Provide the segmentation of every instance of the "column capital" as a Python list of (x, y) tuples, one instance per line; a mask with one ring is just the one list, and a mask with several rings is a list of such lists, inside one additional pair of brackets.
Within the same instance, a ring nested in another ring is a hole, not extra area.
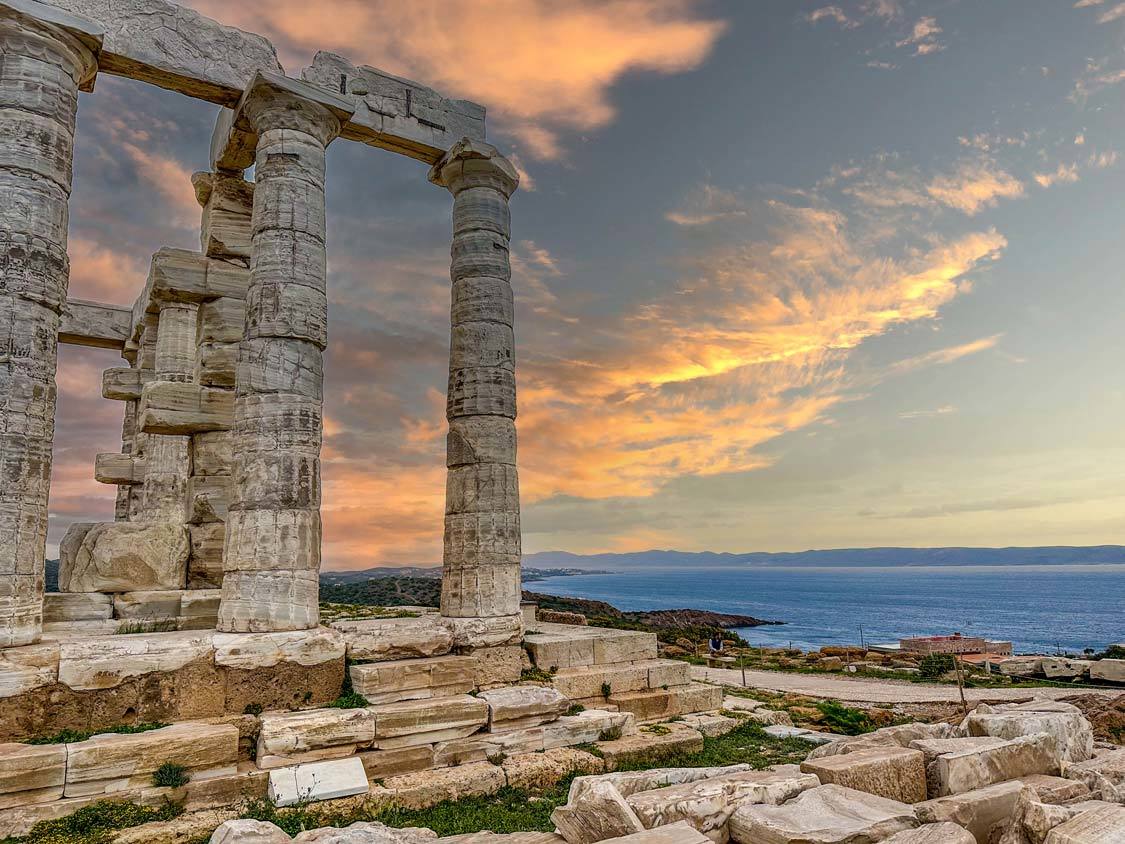
[(0, 0), (0, 45), (5, 53), (11, 49), (44, 61), (61, 65), (82, 91), (92, 91), (98, 68), (98, 60), (104, 37), (104, 29), (101, 24), (36, 0)]
[(464, 138), (451, 148), (430, 170), (429, 179), (432, 183), (447, 188), (455, 195), (468, 188), (475, 187), (491, 187), (510, 197), (519, 185), (519, 176), (514, 166), (490, 143)]
[(272, 72), (259, 70), (250, 82), (233, 110), (224, 109), (219, 115), (212, 139), (211, 163), (214, 170), (229, 172), (241, 172), (254, 164), (258, 136), (264, 132), (276, 129), (291, 129), (314, 137), (325, 146), (338, 136), (354, 112), (354, 104), (322, 88)]

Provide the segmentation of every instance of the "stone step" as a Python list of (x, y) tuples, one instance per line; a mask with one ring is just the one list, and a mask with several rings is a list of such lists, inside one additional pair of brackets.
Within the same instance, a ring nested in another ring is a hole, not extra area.
[(722, 700), (722, 691), (721, 687), (704, 684), (691, 684), (691, 685), (616, 693), (610, 696), (609, 702), (618, 707), (620, 711), (632, 712), (639, 721), (657, 720), (700, 712), (712, 712), (720, 708)]
[(690, 681), (690, 664), (681, 661), (660, 659), (646, 659), (627, 663), (611, 664), (564, 668), (555, 673), (551, 681), (553, 686), (572, 700), (586, 700), (599, 697), (605, 700), (607, 686), (610, 694), (687, 685)]
[(475, 690), (475, 679), (480, 669), (479, 660), (471, 656), (449, 655), (429, 658), (396, 660), (354, 665), (349, 668), (353, 689), (374, 705), (402, 701), (427, 699), (462, 695)]
[(658, 658), (657, 635), (650, 633), (537, 622), (537, 629), (525, 635), (524, 646), (536, 666), (546, 670), (617, 664)]
[(694, 753), (703, 750), (703, 737), (701, 733), (681, 723), (673, 722), (662, 726), (661, 730), (641, 727), (636, 734), (598, 743), (598, 748), (606, 762), (607, 770), (614, 770), (625, 762), (650, 759), (656, 761), (662, 756), (674, 753)]
[(449, 654), (453, 646), (453, 633), (436, 614), (424, 614), (417, 617), (336, 621), (329, 625), (343, 633), (347, 648), (347, 656), (350, 660), (365, 662), (385, 662), (416, 658), (426, 658)]

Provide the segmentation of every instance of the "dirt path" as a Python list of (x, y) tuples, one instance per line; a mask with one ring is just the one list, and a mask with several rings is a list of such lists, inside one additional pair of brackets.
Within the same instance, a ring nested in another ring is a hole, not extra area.
[[(844, 702), (867, 703), (935, 703), (960, 702), (957, 686), (922, 684), (892, 680), (852, 678), (837, 675), (778, 672), (747, 669), (746, 674), (747, 686), (777, 692), (791, 692), (815, 697), (836, 699)], [(1120, 690), (1073, 689), (1044, 687), (1023, 689), (965, 689), (965, 697), (970, 702), (1026, 700), (1036, 696), (1043, 696), (1055, 699), (1086, 693), (1105, 694), (1108, 698), (1122, 694)], [(721, 669), (693, 666), (691, 670), (692, 679), (735, 686), (742, 686), (742, 671), (735, 669)]]

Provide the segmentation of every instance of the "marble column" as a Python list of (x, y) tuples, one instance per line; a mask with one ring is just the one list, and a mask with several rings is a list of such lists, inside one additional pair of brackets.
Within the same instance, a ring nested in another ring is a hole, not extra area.
[(521, 544), (515, 430), (516, 402), (512, 293), (509, 255), (510, 221), (508, 199), (519, 184), (514, 167), (487, 143), (460, 141), (432, 168), (430, 179), (453, 193), (452, 294), (450, 359), (447, 401), (447, 482), (441, 612), (465, 633), (463, 644), (498, 644), (519, 628)]
[(34, 19), (0, 3), (0, 345), (0, 647), (37, 642), (41, 634), (44, 567), (56, 391), (55, 372), (60, 313), (67, 296), (69, 266), (66, 253), (69, 196), (71, 187), (73, 142), (79, 87), (88, 89), (96, 73), (97, 26), (60, 13), (54, 22)]
[[(148, 442), (143, 500), (144, 521), (183, 525), (185, 518), (187, 487), (190, 474), (190, 436), (150, 435)], [(161, 305), (156, 330), (155, 361), (155, 381), (190, 382), (194, 381), (198, 312), (199, 304), (174, 302)]]
[(321, 557), (320, 456), (322, 433), (322, 359), (327, 340), (325, 193), (325, 148), (341, 131), (341, 116), (331, 107), (293, 90), (306, 87), (292, 81), (257, 78), (241, 102), (234, 120), (247, 122), (257, 136), (255, 180), (251, 226), (251, 273), (246, 302), (246, 319), (237, 368), (231, 494), (224, 549), (224, 581), (218, 628), (226, 632), (302, 630), (318, 625), (318, 580)]

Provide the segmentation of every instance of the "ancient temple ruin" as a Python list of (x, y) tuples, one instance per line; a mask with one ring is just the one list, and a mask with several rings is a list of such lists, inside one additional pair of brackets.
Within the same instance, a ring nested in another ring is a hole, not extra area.
[[(269, 42), (163, 0), (0, 0), (0, 322), (5, 333), (0, 420), (0, 741), (158, 721), (172, 725), (145, 734), (101, 736), (60, 746), (0, 745), (0, 769), (36, 771), (16, 782), (0, 776), (0, 836), (109, 792), (137, 800), (155, 764), (182, 757), (197, 782), (211, 782), (202, 804), (264, 791), (268, 771), (360, 756), (363, 781), (417, 771), (635, 733), (634, 721), (718, 709), (719, 689), (690, 683), (686, 663), (658, 659), (655, 635), (542, 623), (520, 600), (520, 543), (509, 199), (519, 183), (516, 170), (485, 138), (484, 108), (325, 52), (296, 76), (287, 76)], [(440, 612), (418, 607), (385, 617), (320, 624), (322, 380), (327, 342), (325, 150), (332, 141), (362, 143), (429, 164), (428, 179), (453, 195), (446, 507)], [(217, 105), (209, 169), (192, 178), (202, 218), (199, 251), (156, 248), (132, 308), (69, 299), (66, 245), (78, 92), (92, 93), (99, 72), (125, 76)], [(98, 455), (94, 477), (118, 488), (114, 522), (72, 525), (60, 546), (60, 592), (44, 595), (44, 562), (55, 402), (56, 350), (59, 342), (120, 350), (124, 364), (104, 372), (103, 395), (123, 407), (121, 450)], [(367, 707), (325, 708), (345, 687), (345, 657), (350, 687), (366, 698)], [(519, 683), (534, 666), (537, 684)]]

